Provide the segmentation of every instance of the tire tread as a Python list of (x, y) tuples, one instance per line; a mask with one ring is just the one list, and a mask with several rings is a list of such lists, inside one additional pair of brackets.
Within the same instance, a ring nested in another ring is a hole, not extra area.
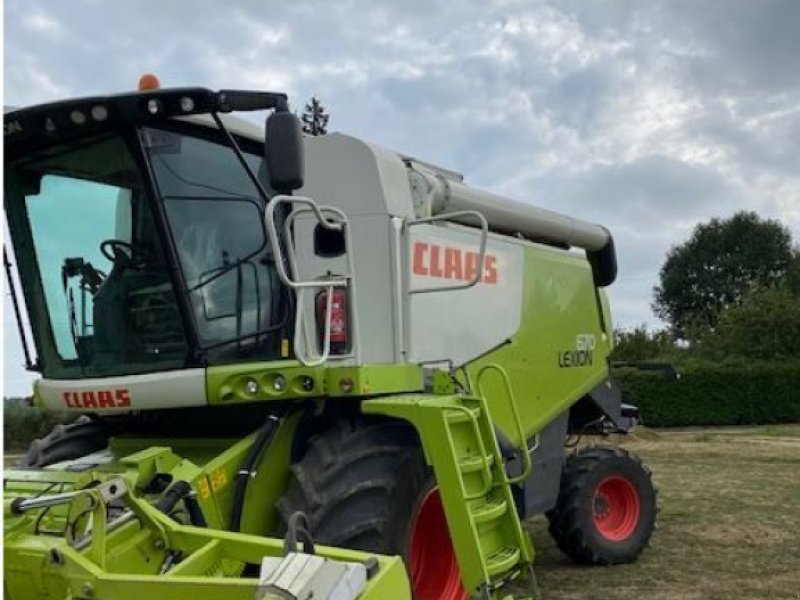
[(308, 515), (315, 542), (377, 552), (400, 554), (407, 530), (397, 515), (410, 506), (428, 474), (416, 433), (404, 422), (361, 418), (355, 421), (340, 420), (310, 440), (306, 454), (291, 467), (291, 479), (286, 492), (276, 505), (284, 525), (293, 513), (300, 510)]
[(72, 460), (103, 449), (107, 446), (110, 433), (104, 424), (83, 414), (70, 424), (57, 424), (45, 437), (34, 440), (30, 445), (26, 453), (18, 462), (18, 467), (41, 468), (61, 461)]

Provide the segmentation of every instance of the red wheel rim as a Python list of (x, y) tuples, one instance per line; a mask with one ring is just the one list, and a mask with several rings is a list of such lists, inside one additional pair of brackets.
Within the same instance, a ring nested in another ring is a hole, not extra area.
[(439, 490), (434, 488), (427, 495), (422, 502), (413, 520), (409, 547), (412, 588), (416, 600), (467, 600), (467, 593), (461, 581), (460, 573), (445, 517)]
[(629, 538), (635, 531), (640, 519), (640, 505), (639, 496), (633, 484), (626, 478), (615, 475), (605, 479), (596, 487), (593, 500), (593, 519), (595, 527), (601, 536), (611, 541), (620, 542)]

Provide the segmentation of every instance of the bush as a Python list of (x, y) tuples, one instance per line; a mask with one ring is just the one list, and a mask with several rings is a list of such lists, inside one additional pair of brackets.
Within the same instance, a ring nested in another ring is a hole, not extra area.
[(747, 425), (800, 422), (800, 361), (778, 363), (730, 362), (722, 364), (695, 361), (678, 368), (682, 376), (679, 381), (669, 381), (661, 374), (630, 369), (616, 369), (613, 375), (621, 387), (626, 401), (637, 405), (641, 410), (645, 424), (649, 426), (684, 426)]
[(75, 416), (62, 413), (45, 413), (37, 408), (28, 405), (26, 401), (20, 398), (5, 398), (4, 403), (4, 446), (6, 452), (20, 452), (26, 450), (31, 441), (48, 433), (55, 424), (71, 420)]
[(792, 293), (788, 288), (765, 288), (755, 290), (746, 296), (741, 305), (730, 306), (723, 310), (716, 330), (701, 337), (698, 349), (702, 354), (712, 357), (736, 356), (754, 359), (775, 360), (800, 359), (800, 298)]

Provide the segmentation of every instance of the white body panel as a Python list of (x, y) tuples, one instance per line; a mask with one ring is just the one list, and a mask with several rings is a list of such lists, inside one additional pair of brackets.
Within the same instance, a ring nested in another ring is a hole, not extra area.
[[(490, 235), (487, 247), (482, 279), (473, 287), (461, 290), (411, 294), (410, 307), (411, 336), (410, 345), (410, 360), (416, 363), (451, 360), (458, 366), (483, 354), (507, 340), (519, 330), (522, 314), (522, 294), (524, 270), (524, 248), (520, 245)], [(480, 234), (474, 230), (450, 226), (421, 224), (410, 228), (409, 260), (411, 289), (424, 289), (442, 287), (468, 281), (472, 276), (477, 265)]]
[[(414, 218), (406, 166), (397, 154), (346, 135), (331, 134), (326, 136), (308, 137), (305, 142), (306, 166), (305, 186), (297, 193), (311, 198), (320, 205), (332, 205), (342, 210), (347, 216), (354, 245), (355, 286), (348, 293), (357, 298), (360, 314), (350, 316), (358, 319), (362, 363), (392, 363), (405, 361), (396, 342), (402, 333), (395, 328), (395, 316), (403, 299), (395, 293), (396, 274), (392, 271), (396, 260), (391, 217)], [(329, 272), (342, 275), (346, 270), (345, 257), (325, 258), (315, 255), (313, 233), (317, 223), (309, 214), (298, 218), (295, 224), (294, 239), (299, 268), (298, 279), (309, 280), (323, 277)], [(303, 307), (306, 324), (315, 324), (313, 293)], [(351, 356), (332, 356), (331, 361), (345, 364), (355, 362)], [(307, 348), (306, 354), (318, 354), (319, 348)]]
[[(465, 281), (469, 254), (475, 264), (480, 241), (480, 230), (455, 224), (420, 224), (407, 226), (415, 217), (407, 166), (399, 155), (348, 136), (334, 134), (306, 140), (306, 186), (300, 191), (322, 205), (336, 206), (346, 212), (354, 243), (355, 289), (349, 293), (357, 295), (360, 314), (350, 316), (359, 320), (361, 358), (364, 363), (414, 362), (452, 360), (459, 364), (478, 357), (513, 336), (519, 328), (522, 312), (523, 246), (516, 240), (490, 233), (487, 255), (491, 267), (497, 274), (497, 281), (483, 281), (467, 290), (408, 294), (408, 288), (441, 287)], [(315, 256), (313, 244), (314, 218), (307, 214), (296, 221), (294, 233), (300, 280), (318, 279), (329, 272), (339, 274), (344, 273), (344, 257), (331, 259)], [(450, 276), (438, 276), (438, 266), (432, 263), (433, 273), (423, 274), (414, 268), (414, 243), (426, 243), (433, 251), (423, 259), (453, 260), (457, 254), (462, 262), (460, 269), (452, 264)], [(304, 323), (315, 324), (313, 298), (307, 298)], [(353, 358), (345, 356), (332, 359), (347, 363)]]
[(92, 412), (107, 414), (162, 408), (175, 408), (205, 405), (207, 403), (205, 370), (201, 368), (176, 371), (160, 372), (138, 375), (77, 380), (61, 380), (43, 379), (37, 382), (38, 395), (42, 402), (48, 409), (56, 411)]

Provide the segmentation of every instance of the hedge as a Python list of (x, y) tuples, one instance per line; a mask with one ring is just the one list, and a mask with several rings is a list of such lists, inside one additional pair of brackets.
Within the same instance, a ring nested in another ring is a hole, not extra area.
[(625, 368), (615, 370), (614, 377), (621, 387), (625, 401), (637, 405), (640, 409), (646, 426), (682, 426), (749, 425), (800, 422), (800, 362), (732, 364), (696, 363), (677, 367), (682, 377), (677, 381), (669, 381), (661, 374)]
[(25, 450), (33, 439), (46, 435), (56, 423), (66, 422), (75, 416), (62, 413), (45, 413), (36, 408), (29, 405), (21, 398), (5, 398), (3, 408), (4, 448), (6, 452), (21, 452)]

